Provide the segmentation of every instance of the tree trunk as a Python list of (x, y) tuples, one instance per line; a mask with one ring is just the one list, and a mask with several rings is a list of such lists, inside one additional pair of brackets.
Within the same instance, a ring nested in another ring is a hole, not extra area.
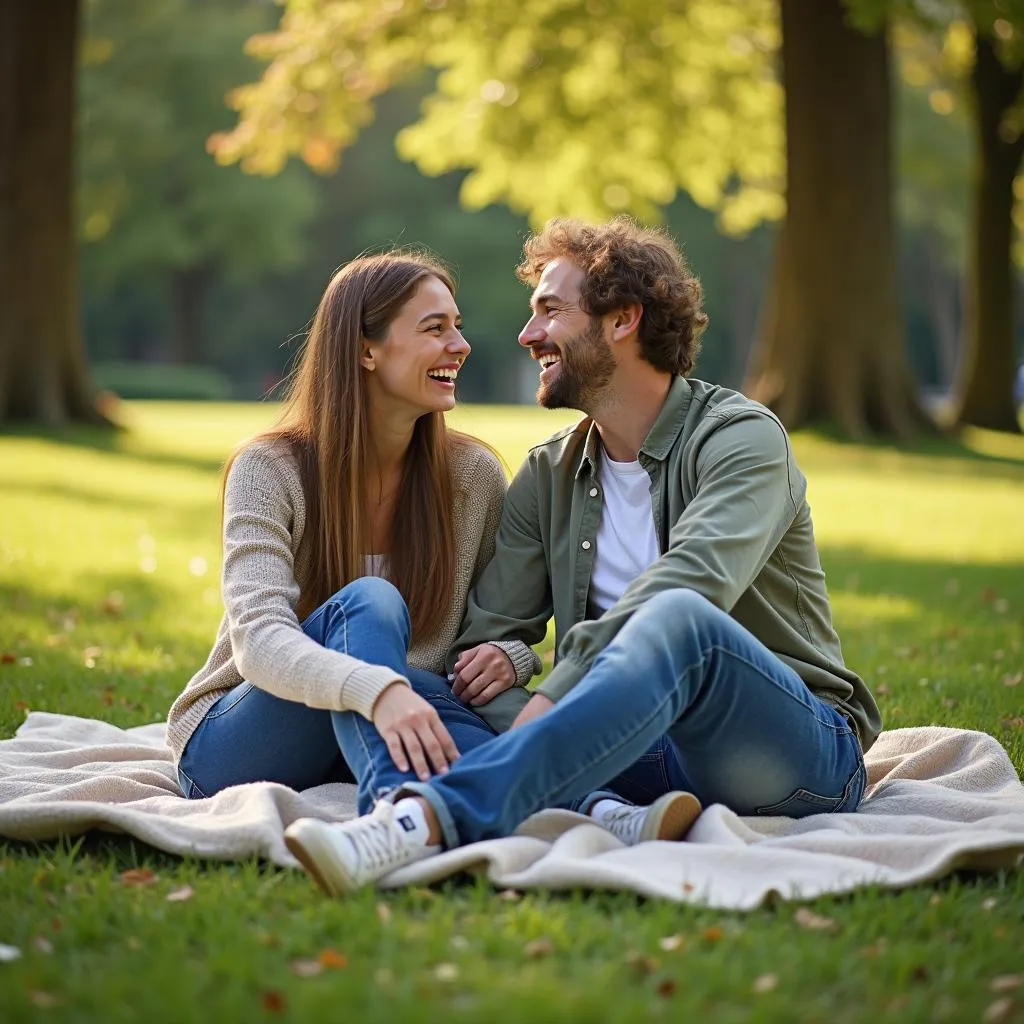
[(1015, 359), (1011, 246), (1012, 242), (1013, 185), (1024, 150), (1024, 138), (1003, 124), (1006, 112), (1015, 102), (1024, 82), (1024, 69), (1007, 70), (1000, 61), (989, 38), (978, 36), (972, 77), (977, 153), (973, 186), (972, 235), (967, 271), (968, 280), (965, 343), (960, 367), (956, 418), (961, 423), (1015, 432), (1020, 429), (1013, 398)]
[(781, 0), (783, 76), (786, 100), (787, 168), (787, 218), (779, 233), (772, 278), (760, 335), (753, 353), (746, 385), (748, 393), (770, 405), (790, 428), (814, 421), (829, 421), (849, 437), (860, 438), (876, 433), (908, 438), (930, 423), (916, 395), (905, 350), (902, 316), (896, 290), (897, 274), (892, 206), (890, 58), (885, 35), (864, 36), (846, 23), (842, 0)]
[(0, 280), (0, 422), (31, 421), (54, 426), (71, 420), (107, 422), (96, 409), (87, 373), (79, 321), (76, 239), (73, 209), (74, 94), (79, 6), (77, 0), (50, 0), (46, 3), (0, 3)]
[(210, 274), (208, 266), (199, 266), (178, 269), (172, 272), (169, 284), (172, 326), (171, 349), (171, 361), (180, 364), (200, 364), (204, 362), (206, 352), (204, 322), (204, 308)]
[(959, 306), (962, 290), (961, 278), (956, 270), (947, 267), (940, 251), (939, 242), (932, 230), (926, 230), (923, 245), (927, 309), (934, 333), (936, 344), (936, 358), (940, 388), (947, 393), (954, 387), (960, 346), (960, 328), (962, 317)]

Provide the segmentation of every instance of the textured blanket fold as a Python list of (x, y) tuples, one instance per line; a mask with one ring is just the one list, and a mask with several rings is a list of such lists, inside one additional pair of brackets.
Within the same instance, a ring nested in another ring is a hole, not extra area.
[[(870, 886), (898, 888), (939, 878), (956, 869), (989, 870), (1018, 868), (1024, 859), (1024, 787), (1002, 746), (985, 733), (925, 726), (884, 732), (867, 756), (869, 789), (858, 813), (804, 818), (741, 818), (720, 805), (707, 808), (684, 843), (647, 843), (630, 849), (580, 815), (547, 810), (526, 821), (514, 837), (474, 844), (404, 868), (385, 880), (388, 886), (429, 883), (464, 870), (483, 872), (500, 888), (611, 889), (723, 908), (750, 909), (774, 898), (803, 899)], [(355, 813), (355, 790), (350, 784), (329, 784), (299, 793), (270, 782), (235, 787), (206, 800), (187, 801), (180, 795), (162, 723), (125, 730), (101, 721), (37, 712), (30, 714), (14, 738), (0, 741), (0, 838), (48, 840), (96, 829), (130, 834), (158, 848), (179, 855), (228, 860), (256, 854), (281, 865), (296, 865), (283, 843), (283, 828), (300, 815), (342, 820)]]

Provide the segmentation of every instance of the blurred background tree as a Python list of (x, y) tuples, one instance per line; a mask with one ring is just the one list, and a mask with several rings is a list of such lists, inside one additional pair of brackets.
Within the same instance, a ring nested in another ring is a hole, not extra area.
[[(977, 307), (983, 314), (998, 309), (1010, 333), (971, 328), (971, 297), (995, 278), (968, 271), (971, 242), (976, 119), (970, 88), (974, 24), (984, 3), (1002, 16), (991, 21), (997, 56), (1009, 70), (1020, 19), (1011, 0), (942, 5), (876, 0), (783, 0), (690, 0), (649, 9), (635, 0), (530, 0), (513, 10), (484, 0), (289, 0), (283, 13), (265, 0), (155, 0), (143, 6), (92, 0), (84, 3), (78, 87), (78, 212), (86, 347), (98, 379), (124, 394), (260, 396), (279, 378), (333, 268), (365, 249), (393, 243), (426, 243), (457, 265), (474, 354), (462, 393), (473, 400), (528, 400), (535, 383), (515, 344), (527, 296), (510, 274), (527, 228), (556, 212), (599, 218), (622, 209), (665, 220), (702, 276), (711, 321), (698, 374), (732, 386), (747, 384), (776, 405), (790, 424), (825, 418), (845, 431), (908, 434), (926, 424), (917, 402), (953, 410), (972, 375), (992, 381), (1006, 411), (1019, 339), (1011, 314), (1021, 274), (1006, 265), (1007, 286)], [(72, 211), (54, 176), (36, 172), (53, 153), (60, 120), (39, 106), (46, 91), (36, 88), (15, 119), (8, 105), (0, 132), (34, 132), (37, 144), (22, 176), (0, 172), (5, 287), (22, 297), (21, 329), (11, 331), (11, 302), (0, 313), (0, 370), (18, 360), (4, 393), (28, 394), (32, 363), (79, 366), (79, 409), (91, 414), (75, 310), (57, 318), (60, 253), (44, 229), (20, 249), (7, 241), (31, 208), (58, 220)], [(0, 64), (9, 82), (35, 65), (12, 55), (40, 52), (60, 35), (31, 38), (5, 7)], [(61, 325), (62, 355), (37, 344), (45, 318)], [(9, 200), (13, 181), (34, 185), (35, 207)], [(790, 61), (802, 83), (785, 96), (787, 48), (802, 47)], [(208, 140), (222, 163), (237, 160), (266, 178), (212, 162)], [(0, 414), (42, 419), (25, 402)], [(0, 148), (0, 169), (12, 168), (19, 150)], [(1015, 122), (1012, 107), (999, 123), (1005, 136)], [(35, 262), (10, 259), (17, 251), (41, 253)], [(45, 290), (25, 285), (32, 265)], [(224, 104), (226, 94), (243, 113), (237, 121)], [(779, 229), (788, 186), (790, 217)], [(797, 28), (782, 33), (786, 11)]]

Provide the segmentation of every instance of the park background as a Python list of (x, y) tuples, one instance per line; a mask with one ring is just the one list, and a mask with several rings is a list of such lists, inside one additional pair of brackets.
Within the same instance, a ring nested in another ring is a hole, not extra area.
[[(307, 0), (56, 0), (0, 7), (0, 737), (12, 735), (29, 710), (88, 715), (126, 726), (157, 721), (208, 651), (219, 617), (219, 468), (237, 441), (274, 421), (279, 384), (333, 268), (369, 247), (426, 244), (456, 266), (472, 355), (453, 422), (491, 441), (514, 468), (531, 442), (573, 418), (531, 407), (535, 372), (516, 344), (528, 297), (512, 274), (525, 234), (554, 213), (598, 219), (623, 210), (668, 226), (704, 283), (710, 323), (696, 375), (747, 390), (773, 405), (789, 427), (804, 472), (845, 655), (876, 692), (888, 729), (931, 722), (994, 734), (1024, 772), (1024, 451), (1019, 414), (1024, 4), (1009, 0), (954, 3), (869, 0), (690, 0), (659, 4), (621, 0)], [(326, 904), (303, 877), (252, 861), (230, 866), (178, 860), (131, 841), (93, 836), (54, 844), (0, 843), (0, 945), (20, 954), (0, 964), (2, 1020), (306, 1019), (345, 1007), (370, 1020), (435, 1019), (980, 1020), (1022, 1020), (1023, 874), (955, 878), (930, 888), (819, 901), (811, 919), (782, 904), (743, 916), (606, 895), (494, 895), (483, 882)]]

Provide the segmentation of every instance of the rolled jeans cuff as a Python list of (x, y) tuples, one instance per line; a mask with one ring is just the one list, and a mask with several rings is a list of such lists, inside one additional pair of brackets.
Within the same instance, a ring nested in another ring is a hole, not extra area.
[(429, 783), (411, 781), (404, 783), (387, 798), (393, 803), (411, 794), (422, 798), (428, 802), (435, 813), (439, 823), (445, 849), (454, 849), (462, 844), (456, 828), (454, 820), (445, 802)]

